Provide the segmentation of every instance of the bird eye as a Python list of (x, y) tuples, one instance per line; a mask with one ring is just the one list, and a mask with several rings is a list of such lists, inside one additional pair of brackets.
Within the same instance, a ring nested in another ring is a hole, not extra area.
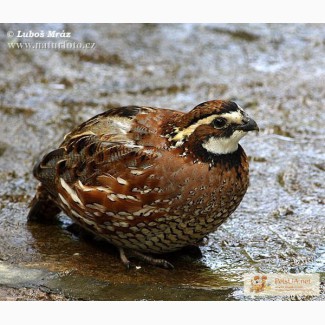
[(213, 123), (213, 126), (217, 128), (221, 128), (221, 127), (225, 126), (226, 122), (226, 120), (222, 118), (218, 118), (214, 119), (212, 123)]

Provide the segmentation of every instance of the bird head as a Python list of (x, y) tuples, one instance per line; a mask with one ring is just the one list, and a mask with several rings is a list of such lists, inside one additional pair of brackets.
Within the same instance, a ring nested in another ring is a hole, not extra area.
[(250, 131), (259, 131), (257, 123), (251, 118), (247, 114), (242, 108), (235, 103), (230, 101), (216, 100), (212, 100), (198, 105), (189, 112), (181, 116), (175, 125), (174, 130), (169, 139), (174, 142), (176, 147), (183, 146), (194, 149), (206, 150), (210, 154), (220, 155), (235, 152), (238, 148), (238, 141)]

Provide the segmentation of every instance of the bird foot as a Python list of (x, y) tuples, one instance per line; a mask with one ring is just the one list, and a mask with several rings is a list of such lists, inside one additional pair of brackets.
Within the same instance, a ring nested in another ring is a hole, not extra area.
[(120, 258), (122, 262), (128, 270), (129, 269), (130, 269), (135, 266), (132, 262), (130, 262), (125, 253), (124, 249), (120, 248), (118, 248), (119, 250)]
[[(148, 264), (161, 267), (167, 269), (174, 269), (173, 265), (167, 261), (163, 259), (154, 258), (150, 256), (144, 254), (137, 251), (130, 251), (131, 255), (132, 255), (138, 259), (147, 263)], [(125, 253), (124, 249), (120, 248), (119, 249), (120, 256), (122, 263), (127, 267), (125, 268), (129, 269), (135, 266), (134, 264), (130, 262)]]

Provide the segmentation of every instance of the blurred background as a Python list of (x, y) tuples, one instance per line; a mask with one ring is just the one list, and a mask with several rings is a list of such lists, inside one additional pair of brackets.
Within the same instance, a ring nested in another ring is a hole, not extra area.
[[(294, 300), (298, 297), (249, 297), (244, 295), (242, 279), (244, 273), (320, 273), (323, 283), (325, 268), (324, 160), (325, 90), (325, 24), (0, 24), (0, 299), (51, 300), (87, 299), (104, 300), (136, 300), (140, 299), (173, 300)], [(31, 174), (33, 165), (43, 152), (54, 148), (62, 141), (64, 134), (83, 121), (111, 107), (127, 105), (141, 105), (170, 108), (188, 111), (201, 102), (213, 99), (231, 99), (244, 108), (257, 122), (261, 130), (258, 135), (250, 134), (241, 142), (250, 159), (251, 183), (243, 202), (227, 222), (216, 231), (202, 249), (202, 259), (193, 259), (185, 254), (176, 254), (170, 257), (176, 268), (173, 272), (148, 266), (126, 272), (114, 248), (71, 232), (69, 219), (62, 214), (58, 223), (51, 225), (26, 224), (28, 205), (38, 184)], [(323, 287), (320, 296), (304, 298), (312, 300), (324, 300)]]

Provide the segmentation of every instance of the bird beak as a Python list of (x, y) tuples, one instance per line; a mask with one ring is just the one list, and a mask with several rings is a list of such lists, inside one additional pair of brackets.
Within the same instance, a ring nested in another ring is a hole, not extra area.
[(252, 118), (248, 117), (247, 116), (244, 120), (243, 118), (243, 124), (237, 126), (236, 129), (238, 130), (242, 130), (246, 132), (256, 130), (254, 131), (259, 131), (259, 128), (257, 124)]

